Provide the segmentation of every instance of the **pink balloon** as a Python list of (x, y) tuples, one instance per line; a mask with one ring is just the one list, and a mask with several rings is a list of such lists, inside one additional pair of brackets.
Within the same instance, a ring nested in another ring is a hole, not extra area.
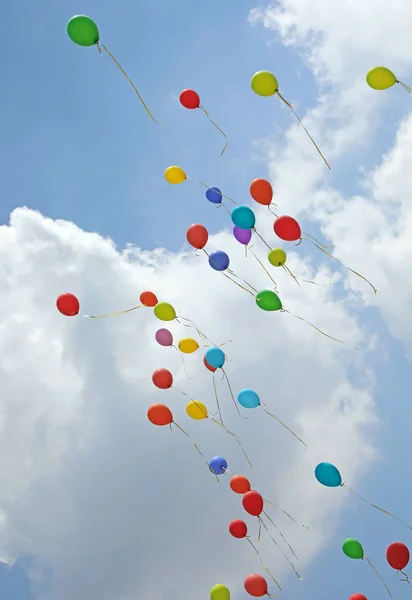
[(156, 341), (161, 345), (164, 346), (172, 346), (173, 344), (173, 337), (171, 333), (168, 329), (162, 328), (158, 330), (157, 329), (155, 336)]

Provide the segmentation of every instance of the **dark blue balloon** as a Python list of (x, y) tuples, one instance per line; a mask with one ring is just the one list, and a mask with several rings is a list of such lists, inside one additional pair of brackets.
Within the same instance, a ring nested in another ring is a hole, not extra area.
[(222, 193), (220, 189), (216, 187), (213, 187), (206, 190), (206, 197), (210, 203), (219, 204), (222, 202)]
[(209, 257), (209, 264), (214, 270), (218, 271), (222, 271), (226, 270), (229, 266), (230, 262), (229, 256), (225, 252), (221, 251), (216, 251), (211, 253)]
[(222, 457), (218, 456), (213, 458), (212, 458), (209, 463), (209, 467), (210, 471), (216, 475), (221, 475), (226, 473), (228, 465), (227, 461)]

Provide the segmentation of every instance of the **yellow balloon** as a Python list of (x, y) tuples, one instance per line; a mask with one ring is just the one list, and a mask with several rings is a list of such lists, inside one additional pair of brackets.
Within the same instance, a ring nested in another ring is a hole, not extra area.
[(378, 90), (384, 90), (388, 89), (397, 83), (396, 76), (390, 70), (382, 66), (378, 66), (373, 68), (367, 73), (366, 77), (366, 81), (369, 86), (373, 89)]
[(184, 171), (180, 167), (176, 166), (171, 166), (166, 169), (164, 174), (166, 181), (170, 183), (171, 184), (179, 184), (186, 180), (188, 178), (187, 177)]
[(197, 341), (191, 338), (184, 338), (179, 341), (178, 346), (179, 350), (183, 353), (189, 354), (195, 352), (199, 347), (199, 345)]
[(186, 411), (189, 417), (195, 420), (202, 420), (208, 417), (208, 412), (206, 406), (202, 402), (198, 401), (190, 401), (186, 407)]
[(277, 248), (276, 249), (272, 249), (268, 254), (268, 259), (270, 264), (276, 267), (280, 267), (284, 265), (286, 262), (287, 257), (286, 254), (283, 249)]
[(170, 303), (162, 302), (157, 304), (154, 308), (154, 313), (156, 317), (160, 320), (165, 321), (173, 321), (176, 317), (176, 312), (174, 308)]
[(271, 73), (267, 71), (259, 71), (253, 75), (250, 83), (252, 89), (257, 95), (266, 97), (274, 95), (279, 89), (278, 82), (275, 76)]
[(210, 600), (230, 600), (230, 592), (228, 588), (224, 585), (222, 584), (218, 584), (214, 586), (213, 586), (210, 591)]

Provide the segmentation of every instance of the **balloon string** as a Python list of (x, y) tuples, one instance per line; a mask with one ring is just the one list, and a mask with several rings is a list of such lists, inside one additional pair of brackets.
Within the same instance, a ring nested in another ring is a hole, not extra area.
[(263, 269), (269, 277), (273, 283), (275, 287), (275, 290), (277, 290), (277, 284), (269, 272), (257, 256), (253, 251), (251, 246), (250, 245), (249, 249), (252, 254)]
[(390, 597), (392, 598), (392, 595), (388, 587), (383, 579), (377, 570), (372, 563), (370, 559), (366, 556), (363, 557), (370, 566), (381, 581)]
[(257, 517), (259, 522), (258, 536), (257, 541), (260, 542), (261, 538), (262, 523), (260, 517)]
[(188, 323), (187, 325), (183, 323), (182, 324), (183, 326), (188, 327), (193, 327), (198, 334), (202, 339), (207, 341), (211, 343), (214, 347), (215, 346), (214, 342), (209, 339), (205, 334), (201, 332), (193, 321), (184, 317), (180, 315), (176, 317), (176, 321), (180, 323), (179, 319), (180, 319), (187, 322)]
[(326, 249), (333, 249), (334, 247), (334, 245), (328, 245), (324, 244), (318, 240), (313, 236), (312, 235), (307, 233), (308, 232), (303, 232), (305, 236), (306, 236), (321, 246)]
[(276, 416), (267, 410), (267, 409), (263, 403), (261, 403), (262, 410), (267, 414), (273, 418), (289, 432), (299, 441), (307, 448), (307, 444), (292, 430)]
[(282, 265), (283, 269), (292, 277), (297, 284), (298, 285), (300, 286), (300, 284), (297, 278), (292, 272), (286, 265)]
[[(298, 524), (294, 518), (288, 513), (283, 509), (276, 504), (267, 500), (268, 499), (264, 499), (264, 502), (276, 508), (277, 508), (287, 517), (294, 523), (298, 525)], [(308, 529), (310, 529), (311, 528), (307, 526), (302, 524), (301, 527)]]
[(301, 580), (303, 580), (301, 576), (299, 575), (291, 561), (289, 559), (283, 551), (282, 549), (270, 533), (270, 531), (262, 520), (260, 516), (258, 517), (257, 517), (260, 523), (266, 530), (269, 536), (274, 543), (282, 554), (293, 570), (297, 577)]
[(136, 310), (143, 307), (143, 305), (139, 305), (129, 309), (113, 313), (105, 314), (100, 316), (86, 315), (82, 315), (86, 318), (93, 319), (103, 319), (109, 317), (113, 317), (125, 314)]
[(223, 207), (229, 215), (230, 217), (231, 213), (227, 207), (225, 206), (223, 202), (220, 202), (216, 207), (216, 208), (220, 208)]
[(345, 487), (345, 488), (364, 502), (368, 504), (374, 508), (387, 515), (396, 520), (405, 526), (412, 531), (412, 527), (408, 525), (398, 517), (394, 515), (386, 510), (370, 502), (356, 492), (350, 488), (344, 483), (343, 484), (342, 482), (341, 487)]
[(287, 541), (284, 535), (283, 534), (274, 522), (266, 512), (267, 511), (263, 511), (263, 513), (270, 522), (276, 529), (279, 533), (282, 538), (289, 548), (297, 560), (298, 558), (295, 552), (291, 546)]
[(398, 80), (395, 81), (399, 84), (410, 93), (412, 92), (412, 88), (408, 86), (402, 82)]
[[(134, 83), (133, 82), (121, 66), (116, 59), (107, 48), (103, 43), (102, 46), (105, 51), (114, 62), (131, 85), (134, 90), (147, 113), (150, 117), (155, 123), (160, 124), (153, 116), (148, 107), (141, 96)], [(98, 47), (100, 50), (99, 44)]]
[[(188, 433), (179, 425), (174, 421), (172, 423), (187, 437), (196, 450), (200, 455), (203, 459), (208, 467), (209, 469), (209, 464), (206, 459), (205, 457), (197, 445), (190, 437)], [(218, 484), (220, 484), (220, 482), (216, 474), (213, 472), (216, 478)]]
[(239, 415), (239, 416), (243, 417), (242, 416), (236, 401), (234, 397), (233, 391), (228, 377), (223, 367), (221, 369), (228, 386), (231, 397), (237, 411)]
[(223, 421), (221, 411), (220, 404), (216, 387), (215, 377), (215, 373), (213, 373), (213, 385), (215, 396), (217, 407), (219, 413), (220, 421), (223, 427)]
[(172, 345), (172, 348), (176, 349), (179, 353), (179, 355), (181, 358), (183, 364), (183, 368), (187, 379), (190, 379), (190, 377), (187, 371), (186, 364), (183, 355), (175, 345)]
[(272, 249), (270, 245), (266, 242), (256, 229), (257, 228), (253, 227), (252, 230), (261, 240), (267, 247), (271, 251)]
[(252, 470), (253, 466), (250, 460), (241, 443), (235, 434), (232, 432), (225, 426), (220, 422), (214, 418), (210, 417), (212, 421), (220, 426), (224, 429), (226, 433), (232, 436), (239, 446), (249, 465)]
[[(287, 313), (304, 322), (308, 324), (317, 331), (326, 337), (341, 344), (346, 345), (348, 345), (346, 343), (336, 338), (335, 338), (324, 332), (310, 322), (305, 319), (294, 314), (282, 307), (281, 312)], [(358, 350), (358, 347), (354, 349)]]
[[(191, 176), (187, 176), (186, 178), (193, 181), (194, 182), (199, 184), (208, 189), (212, 189), (210, 186), (196, 179)], [(223, 198), (225, 198), (235, 204), (237, 204), (234, 200), (221, 192), (216, 192), (216, 190), (212, 190)]]
[(276, 209), (278, 208), (277, 204), (276, 204), (272, 202), (268, 205), (268, 209), (274, 216), (278, 218), (278, 216), (272, 209), (272, 204)]
[(261, 563), (265, 569), (266, 571), (277, 586), (280, 591), (282, 590), (281, 586), (280, 585), (274, 577), (264, 562), (260, 554), (248, 536), (245, 537), (247, 538), (245, 538), (252, 547), (258, 556)]
[(224, 137), (226, 139), (226, 143), (221, 153), (222, 157), (224, 153), (228, 146), (228, 140), (227, 136), (221, 128), (210, 118), (209, 113), (202, 105), (199, 105), (199, 107), (204, 113), (207, 117), (208, 119), (215, 127)]
[[(219, 271), (221, 274), (234, 283), (239, 287), (250, 294), (254, 297), (255, 297), (252, 291), (251, 291), (237, 282), (237, 281), (228, 276), (227, 274), (222, 271)], [(203, 251), (209, 259), (210, 261), (210, 256), (208, 252), (203, 248)], [(214, 264), (216, 264), (213, 260), (212, 258), (211, 261)]]
[[(397, 573), (397, 574), (399, 581), (407, 583), (410, 586), (408, 587), (412, 587), (412, 585), (410, 581), (407, 573), (402, 570), (398, 570)], [(400, 575), (401, 573), (404, 577), (405, 578), (401, 578)]]
[(253, 286), (243, 279), (235, 274), (231, 269), (227, 269), (228, 273), (229, 273), (234, 277), (245, 283), (245, 285), (249, 286), (251, 290), (253, 290), (257, 295), (258, 291)]
[(314, 281), (310, 280), (303, 279), (296, 277), (286, 265), (282, 265), (283, 269), (291, 275), (298, 285), (300, 285), (299, 282), (300, 281), (304, 283), (309, 283), (315, 285), (319, 287), (328, 287), (332, 285), (332, 284), (331, 280), (327, 285), (320, 284)]

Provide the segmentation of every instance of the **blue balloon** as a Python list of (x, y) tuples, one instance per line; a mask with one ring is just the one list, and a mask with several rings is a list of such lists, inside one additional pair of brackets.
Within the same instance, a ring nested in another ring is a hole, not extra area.
[(234, 225), (242, 229), (251, 229), (255, 226), (256, 220), (254, 212), (247, 206), (238, 206), (232, 211), (231, 215), (232, 221)]
[(206, 197), (208, 201), (214, 204), (220, 204), (222, 201), (222, 193), (220, 189), (216, 187), (212, 187), (206, 190)]
[(216, 369), (222, 368), (225, 363), (225, 354), (219, 347), (214, 347), (207, 350), (205, 354), (205, 358), (207, 363), (212, 367)]
[(210, 254), (209, 259), (209, 264), (214, 270), (218, 271), (222, 271), (226, 270), (229, 266), (230, 262), (229, 256), (225, 252), (221, 251), (215, 251)]
[(216, 475), (220, 475), (225, 474), (228, 466), (228, 464), (224, 457), (219, 456), (215, 456), (217, 457), (212, 458), (209, 463), (209, 467), (210, 471)]
[(254, 391), (250, 389), (242, 389), (239, 393), (237, 398), (239, 403), (242, 407), (250, 409), (258, 407), (261, 403), (258, 394)]
[(338, 487), (342, 484), (342, 480), (341, 475), (339, 471), (333, 464), (327, 462), (323, 462), (318, 464), (315, 470), (315, 476), (319, 483), (325, 486), (330, 487)]

